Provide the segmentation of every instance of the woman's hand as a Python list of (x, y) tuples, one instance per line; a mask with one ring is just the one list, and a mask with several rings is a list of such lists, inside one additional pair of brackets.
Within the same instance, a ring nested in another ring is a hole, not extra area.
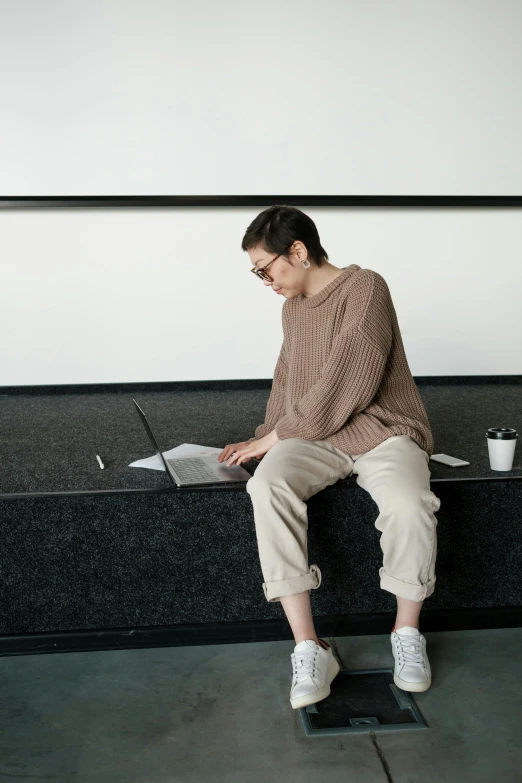
[(227, 445), (218, 456), (218, 463), (228, 459), (227, 466), (233, 465), (234, 463), (238, 465), (251, 459), (260, 457), (267, 453), (279, 440), (275, 429), (262, 438), (248, 442), (243, 442), (236, 444)]

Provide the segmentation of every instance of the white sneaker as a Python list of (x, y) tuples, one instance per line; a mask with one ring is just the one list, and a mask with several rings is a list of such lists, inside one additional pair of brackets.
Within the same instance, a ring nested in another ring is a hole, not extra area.
[(327, 697), (331, 691), (330, 684), (340, 670), (339, 664), (333, 654), (330, 645), (321, 639), (319, 646), (314, 640), (305, 640), (296, 645), (291, 656), (293, 671), (292, 687), (290, 693), (290, 700), (292, 708), (297, 709), (317, 702)]
[(416, 627), (404, 626), (391, 632), (392, 649), (395, 661), (394, 681), (397, 686), (405, 691), (418, 692), (426, 691), (431, 686), (431, 670), (426, 651), (426, 640)]

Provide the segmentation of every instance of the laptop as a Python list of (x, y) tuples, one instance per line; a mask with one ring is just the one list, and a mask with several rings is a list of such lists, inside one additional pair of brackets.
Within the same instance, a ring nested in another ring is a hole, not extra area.
[(251, 478), (251, 474), (240, 465), (227, 466), (226, 463), (217, 462), (218, 453), (193, 457), (171, 458), (166, 459), (160, 449), (148, 422), (145, 414), (134, 398), (132, 399), (156, 453), (164, 463), (167, 474), (176, 486), (203, 485), (212, 485), (224, 483), (245, 482)]

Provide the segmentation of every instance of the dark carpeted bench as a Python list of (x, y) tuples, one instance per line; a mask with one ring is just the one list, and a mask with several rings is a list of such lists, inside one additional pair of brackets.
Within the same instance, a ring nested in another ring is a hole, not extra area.
[[(0, 652), (4, 654), (164, 644), (196, 644), (291, 637), (281, 604), (267, 602), (263, 593), (251, 502), (244, 483), (214, 487), (172, 487), (165, 473), (128, 467), (129, 463), (153, 453), (131, 399), (135, 397), (146, 412), (164, 450), (185, 442), (220, 447), (249, 438), (264, 417), (271, 381), (113, 385), (109, 386), (0, 388), (2, 471), (0, 500), (1, 578)], [(521, 377), (415, 378), (433, 429), (435, 449), (470, 461), (470, 467), (452, 469), (430, 461), (433, 491), (442, 500), (438, 518), (437, 585), (422, 609), (421, 625), (425, 630), (520, 625), (521, 609), (522, 446), (518, 444), (512, 471), (500, 473), (490, 470), (485, 435), (489, 426), (510, 426), (522, 431)], [(382, 633), (390, 630), (395, 616), (395, 596), (379, 588), (380, 534), (374, 526), (378, 511), (371, 497), (350, 477), (309, 498), (309, 562), (321, 566), (322, 585), (310, 594), (318, 633)], [(243, 465), (251, 474), (259, 463), (254, 460)], [(101, 454), (106, 469), (100, 470), (95, 454)]]

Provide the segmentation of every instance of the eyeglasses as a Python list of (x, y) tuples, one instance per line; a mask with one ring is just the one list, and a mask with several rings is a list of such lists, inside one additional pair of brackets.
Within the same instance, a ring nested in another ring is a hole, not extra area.
[(250, 271), (255, 274), (262, 279), (267, 280), (271, 282), (274, 282), (272, 277), (265, 271), (274, 261), (283, 254), (278, 254), (267, 264), (263, 267), (257, 270), (254, 266)]

